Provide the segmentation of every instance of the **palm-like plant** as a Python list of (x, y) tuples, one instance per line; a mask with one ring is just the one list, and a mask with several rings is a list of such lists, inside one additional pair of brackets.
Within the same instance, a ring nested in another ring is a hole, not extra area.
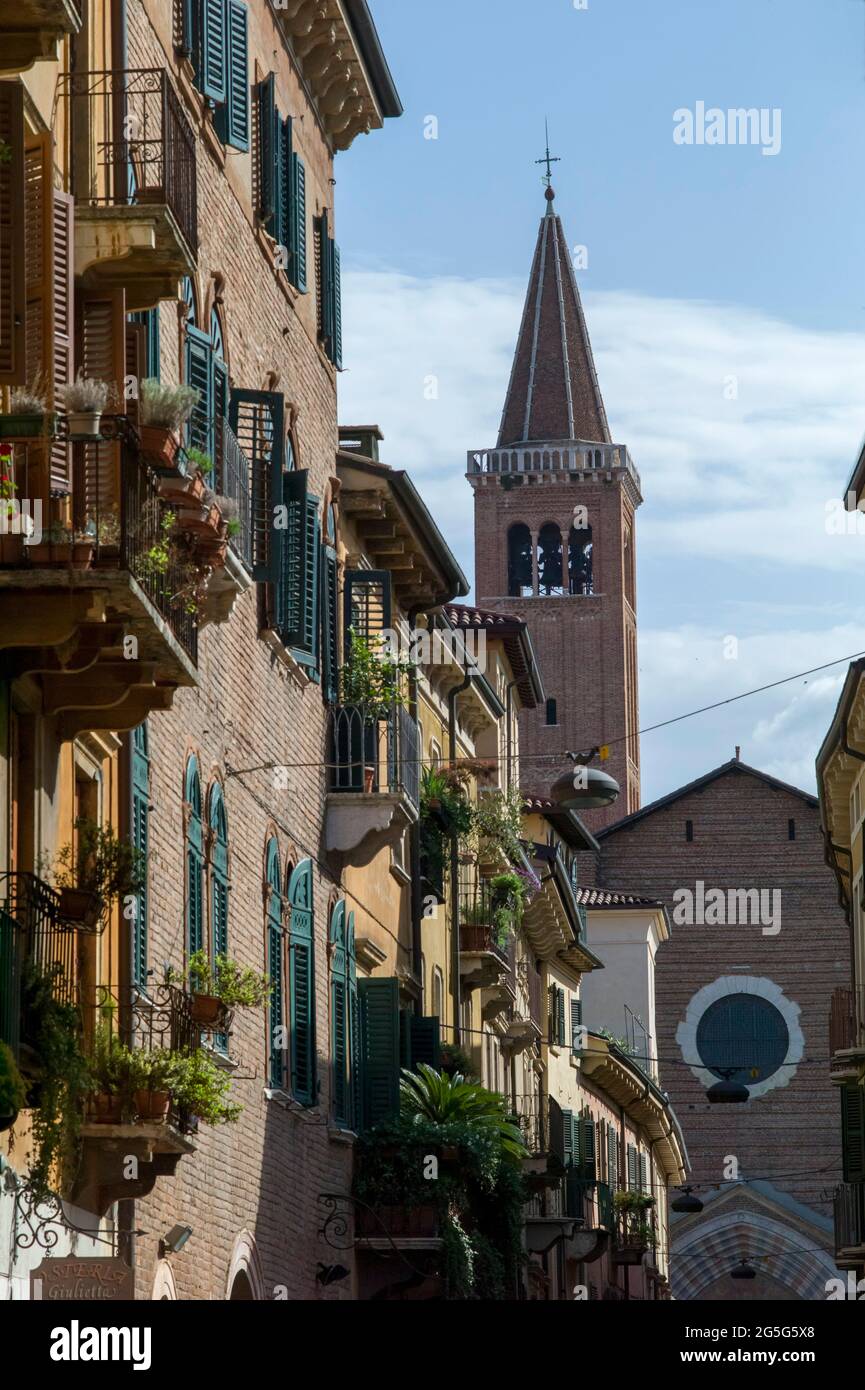
[(468, 1081), (460, 1074), (439, 1073), (427, 1064), (420, 1063), (416, 1073), (403, 1070), (400, 1085), (401, 1109), (404, 1114), (416, 1116), (437, 1124), (461, 1123), (480, 1127), (496, 1134), (503, 1153), (518, 1160), (526, 1156), (526, 1152), (519, 1127), (512, 1122), (504, 1098), (488, 1090), (478, 1082)]

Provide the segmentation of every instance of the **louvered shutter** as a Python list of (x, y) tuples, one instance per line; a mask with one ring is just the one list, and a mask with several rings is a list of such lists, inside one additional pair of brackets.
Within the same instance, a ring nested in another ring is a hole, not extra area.
[(130, 421), (137, 427), (139, 423), (139, 399), (140, 381), (149, 374), (147, 370), (147, 329), (140, 316), (130, 315), (125, 327), (125, 378), (135, 381), (135, 393), (126, 400), (126, 412)]
[(583, 1116), (582, 1127), (583, 1140), (582, 1149), (582, 1168), (583, 1174), (587, 1181), (595, 1182), (597, 1175), (597, 1161), (595, 1124), (590, 1115)]
[(440, 1045), (440, 1019), (436, 1016), (419, 1017), (412, 1015), (410, 1019), (411, 1064), (414, 1069), (422, 1062), (439, 1072), (441, 1064)]
[(639, 1156), (639, 1177), (640, 1191), (644, 1193), (648, 1191), (648, 1169), (647, 1156), (641, 1153)]
[(211, 484), (217, 493), (224, 493), (229, 489), (225, 478), (224, 467), (225, 434), (224, 425), (228, 415), (229, 377), (226, 363), (214, 354), (213, 359), (213, 441), (214, 445), (212, 458), (214, 465)]
[(221, 141), (245, 152), (249, 147), (248, 30), (248, 12), (246, 4), (238, 0), (227, 0), (226, 21), (227, 72), (225, 104), (216, 112), (215, 125)]
[(284, 1060), (286, 1051), (279, 1044), (284, 1014), (282, 937), (281, 928), (272, 911), (269, 916), (268, 929), (268, 972), (272, 987), (268, 1005), (270, 1032), (269, 1045), (270, 1067), (270, 1083), (273, 1087), (281, 1088), (285, 1082)]
[(279, 229), (278, 221), (279, 207), (279, 154), (278, 121), (275, 103), (275, 75), (271, 73), (258, 84), (259, 184), (259, 211), (264, 227), (273, 238), (278, 239)]
[(147, 861), (149, 850), (149, 766), (147, 728), (145, 723), (134, 730), (132, 737), (132, 794), (131, 837), (133, 846), (139, 851), (145, 866), (145, 875), (143, 884), (137, 895), (136, 913), (132, 926), (132, 971), (134, 984), (143, 989), (147, 982), (148, 933), (148, 906)]
[(581, 1048), (582, 1012), (582, 1001), (578, 998), (572, 997), (570, 1002), (571, 1024), (571, 1048), (573, 1053), (578, 1054)]
[[(81, 291), (77, 297), (78, 337), (81, 369), (84, 376), (103, 380), (119, 387), (126, 373), (127, 363), (127, 323), (123, 290), (107, 290), (103, 292)], [(120, 486), (120, 448), (115, 442), (85, 444), (80, 451), (80, 463), (76, 473), (76, 511), (79, 518), (86, 516), (93, 519), (119, 512)]]
[(195, 844), (187, 844), (187, 939), (188, 951), (190, 955), (203, 948), (202, 882), (203, 862), (200, 850)]
[(564, 1141), (564, 1164), (566, 1168), (572, 1168), (575, 1162), (573, 1112), (569, 1109), (562, 1109)]
[(285, 249), (289, 256), (288, 272), (291, 279), (291, 266), (290, 262), (293, 241), (292, 218), (293, 191), (292, 186), (292, 158), (293, 126), (292, 117), (281, 118), (277, 111), (276, 116), (276, 125), (278, 145), (277, 158), (278, 204), (278, 229), (275, 234), (279, 242)]
[(361, 1096), (360, 1092), (361, 1058), (360, 1020), (355, 945), (355, 912), (348, 913), (347, 926), (348, 1011), (349, 1047), (349, 1122), (354, 1129), (359, 1129), (361, 1121)]
[(199, 397), (190, 417), (188, 429), (188, 444), (214, 457), (214, 373), (212, 345), (209, 336), (189, 323), (186, 328), (186, 383), (198, 391)]
[(336, 553), (331, 546), (324, 546), (321, 567), (321, 624), (321, 652), (323, 687), (324, 696), (328, 703), (335, 704), (339, 697), (338, 616), (338, 565)]
[(548, 986), (548, 1042), (554, 1046), (557, 1036), (557, 988), (553, 985)]
[(399, 986), (396, 978), (360, 979), (358, 984), (361, 1030), (361, 1085), (363, 1100), (363, 1126), (368, 1127), (399, 1113), (400, 1032), (399, 1013)]
[(346, 656), (350, 654), (351, 631), (368, 640), (390, 628), (392, 611), (391, 576), (388, 571), (362, 570), (350, 570), (345, 573), (344, 588), (344, 647)]
[(200, 41), (196, 79), (202, 94), (217, 104), (226, 101), (227, 87), (226, 0), (201, 0)]
[(307, 289), (306, 175), (305, 164), (297, 154), (292, 153), (292, 190), (291, 225), (292, 229), (291, 252), (291, 281), (299, 291), (305, 293)]
[(327, 356), (333, 359), (334, 322), (333, 314), (334, 306), (332, 246), (329, 230), (329, 215), (326, 209), (321, 214), (318, 227), (320, 271), (319, 279), (320, 289), (320, 333)]
[(285, 434), (284, 397), (277, 393), (234, 388), (231, 393), (229, 412), (230, 425), (250, 466), (250, 498), (252, 533), (253, 575), (255, 581), (277, 585), (280, 573), (281, 533), (275, 529), (275, 512), (283, 503), (282, 486)]
[(582, 1166), (584, 1151), (582, 1124), (580, 1117), (572, 1114), (571, 1124), (572, 1132), (572, 1146), (574, 1166), (581, 1170)]
[(633, 1145), (628, 1144), (626, 1149), (627, 1167), (627, 1191), (637, 1191), (637, 1152)]
[(24, 87), (21, 82), (0, 82), (0, 138), (8, 148), (10, 158), (0, 164), (0, 386), (23, 385), (26, 381), (26, 309), (25, 220), (22, 215), (25, 199), (24, 119), (23, 112)]
[(314, 975), (314, 925), (312, 895), (312, 866), (310, 860), (305, 860), (294, 870), (289, 889), (289, 899), (291, 903), (290, 936), (291, 1061), (292, 1079), (292, 1095), (303, 1104), (312, 1105), (316, 1097), (315, 1070)]
[(843, 1181), (859, 1183), (865, 1182), (865, 1094), (862, 1087), (854, 1082), (841, 1086), (842, 1144)]
[(342, 317), (341, 278), (341, 259), (339, 247), (332, 242), (332, 253), (333, 317), (333, 341), (332, 360), (337, 370), (341, 370), (343, 366), (343, 340)]
[(617, 1190), (619, 1185), (619, 1157), (618, 1134), (614, 1127), (610, 1126), (607, 1132), (608, 1160), (608, 1180), (612, 1190)]
[(307, 471), (295, 471), (282, 476), (285, 527), (281, 531), (281, 553), (277, 603), (277, 629), (284, 645), (289, 648), (303, 664), (317, 670), (318, 636), (318, 599), (320, 547), (320, 499), (307, 493), (308, 475)]
[(345, 901), (340, 901), (335, 905), (331, 925), (331, 1045), (332, 1104), (334, 1117), (340, 1124), (348, 1120), (349, 1100), (348, 1094), (349, 1036), (347, 952), (345, 942)]
[(565, 993), (564, 988), (559, 988), (558, 993), (557, 1018), (557, 1041), (559, 1046), (565, 1046), (566, 1042)]

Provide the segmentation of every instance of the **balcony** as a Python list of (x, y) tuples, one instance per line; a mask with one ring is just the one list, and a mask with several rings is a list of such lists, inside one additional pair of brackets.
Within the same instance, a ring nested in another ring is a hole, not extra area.
[(201, 616), (201, 626), (211, 623), (223, 623), (230, 617), (237, 599), (252, 587), (253, 548), (251, 494), (251, 463), (228, 422), (223, 420), (218, 434), (212, 481), (212, 487), (222, 506), (227, 503), (229, 509), (228, 518), (237, 523), (233, 534), (228, 535), (226, 544), (222, 547), (221, 562), (213, 570), (208, 581), (206, 599)]
[(325, 838), (326, 850), (340, 862), (359, 867), (369, 864), (382, 849), (398, 842), (406, 829), (417, 821), (419, 812), (419, 743), (417, 725), (404, 707), (394, 707), (386, 713), (361, 706), (348, 706), (331, 709), (328, 724), (328, 788)]
[(834, 1219), (836, 1262), (840, 1268), (858, 1270), (865, 1265), (865, 1183), (841, 1183), (834, 1192)]
[(638, 1266), (642, 1264), (646, 1254), (656, 1246), (656, 1240), (654, 1214), (650, 1211), (622, 1210), (618, 1214), (613, 1242), (612, 1255), (613, 1263), (617, 1265)]
[[(140, 452), (137, 435), (125, 416), (102, 416), (100, 442), (70, 443), (62, 432), (54, 445), (71, 452), (71, 490), (54, 490), (46, 476), (45, 446), (21, 439), (12, 445), (16, 501), (37, 520), (32, 535), (4, 538), (0, 576), (0, 644), (11, 677), (32, 676), (41, 687), (44, 713), (58, 718), (60, 737), (67, 740), (88, 729), (129, 730), (154, 711), (170, 708), (175, 688), (196, 684), (199, 613), (206, 575), (182, 540), (165, 530), (170, 508), (160, 492), (159, 479)], [(5, 548), (14, 539), (18, 549)]]
[(524, 1172), (558, 1182), (565, 1171), (564, 1117), (561, 1108), (553, 1097), (542, 1094), (529, 1094), (516, 1097), (514, 1106), (516, 1122), (520, 1129), (528, 1155), (524, 1160)]
[(87, 288), (125, 288), (127, 311), (150, 308), (164, 298), (177, 298), (180, 277), (194, 274), (198, 247), (196, 159), (196, 136), (164, 69), (140, 69), (63, 74), (58, 91), (59, 126), (67, 140), (66, 167), (72, 170), (70, 191), (75, 197), (75, 272)]
[(81, 29), (83, 0), (17, 0), (4, 18), (0, 59), (0, 76), (25, 71), (39, 60), (56, 60), (58, 41), (65, 35), (77, 35)]
[(508, 947), (512, 945), (512, 936), (506, 921), (496, 919), (499, 908), (488, 879), (478, 878), (473, 882), (464, 878), (460, 885), (458, 907), (459, 915), (460, 969), (463, 990), (486, 989), (495, 985), (509, 973), (513, 974), (513, 950), (509, 956)]
[(865, 987), (837, 987), (833, 992), (830, 1003), (829, 1036), (830, 1069), (832, 1083), (840, 1085), (860, 1077), (865, 1060)]

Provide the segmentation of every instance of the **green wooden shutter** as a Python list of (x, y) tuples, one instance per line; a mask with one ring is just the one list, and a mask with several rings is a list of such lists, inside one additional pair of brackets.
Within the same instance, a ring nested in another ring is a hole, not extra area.
[(226, 21), (226, 47), (227, 55), (226, 96), (224, 105), (216, 112), (215, 123), (216, 130), (221, 140), (239, 150), (246, 151), (249, 147), (248, 30), (248, 13), (246, 4), (238, 0), (227, 0)]
[(355, 942), (355, 912), (350, 911), (347, 919), (346, 944), (348, 977), (349, 1079), (349, 1122), (354, 1129), (359, 1129), (361, 1122), (361, 1041)]
[(155, 307), (145, 311), (137, 311), (128, 315), (128, 321), (133, 324), (141, 325), (144, 329), (144, 359), (142, 367), (142, 373), (145, 377), (158, 380), (160, 375), (160, 323), (159, 308)]
[(411, 1067), (416, 1068), (421, 1062), (439, 1072), (441, 1064), (440, 1041), (440, 1019), (436, 1016), (427, 1016), (423, 1017), (411, 1016), (410, 1023), (411, 1055)]
[(582, 1121), (583, 1140), (582, 1151), (582, 1168), (583, 1174), (587, 1181), (595, 1182), (597, 1175), (597, 1159), (595, 1125), (591, 1115), (585, 1115)]
[(334, 329), (333, 320), (333, 293), (332, 266), (330, 253), (329, 214), (325, 208), (318, 222), (319, 300), (320, 337), (326, 354), (331, 358)]
[(608, 1180), (611, 1188), (617, 1191), (619, 1184), (619, 1158), (618, 1133), (614, 1127), (609, 1126), (607, 1133), (608, 1161)]
[(367, 1128), (399, 1113), (400, 1046), (399, 983), (395, 978), (370, 979), (358, 981), (361, 1030), (361, 1081), (363, 1101), (363, 1126)]
[(842, 1144), (843, 1180), (847, 1182), (865, 1182), (865, 1092), (855, 1081), (841, 1086)]
[(644, 1193), (648, 1192), (648, 1167), (647, 1156), (642, 1153), (639, 1156), (639, 1175), (640, 1191)]
[(343, 340), (341, 286), (341, 259), (339, 247), (332, 242), (332, 259), (333, 307), (333, 320), (334, 330), (332, 360), (337, 370), (342, 370), (343, 364)]
[(339, 697), (338, 599), (338, 566), (336, 553), (331, 546), (324, 546), (321, 567), (321, 658), (324, 696), (328, 703), (335, 704)]
[(148, 911), (147, 860), (149, 849), (149, 763), (147, 727), (145, 722), (134, 730), (132, 737), (132, 810), (131, 823), (133, 844), (143, 857), (145, 865), (145, 876), (143, 884), (137, 896), (136, 913), (132, 926), (132, 965), (133, 983), (143, 990), (147, 984), (148, 934)]
[(296, 153), (292, 153), (292, 181), (291, 186), (292, 196), (291, 219), (292, 236), (291, 245), (291, 281), (299, 291), (305, 293), (307, 289), (307, 233), (306, 178), (305, 164)]
[(565, 996), (565, 992), (563, 988), (559, 988), (558, 993), (557, 1024), (557, 1041), (559, 1046), (564, 1046), (566, 1042)]
[(266, 878), (269, 889), (266, 914), (267, 926), (267, 967), (271, 988), (268, 1004), (268, 1080), (271, 1087), (281, 1089), (285, 1083), (285, 1050), (282, 1044), (281, 1030), (284, 1026), (284, 976), (281, 883), (278, 844), (274, 838), (268, 842), (266, 854)]
[(349, 1116), (349, 1029), (348, 974), (346, 943), (346, 903), (342, 900), (336, 904), (332, 915), (330, 935), (331, 949), (331, 980), (330, 984), (332, 1107), (334, 1118), (340, 1124), (347, 1123)]
[(564, 1144), (564, 1164), (566, 1168), (572, 1168), (575, 1162), (573, 1112), (569, 1109), (562, 1109)]
[(27, 297), (25, 227), (23, 211), (25, 205), (24, 86), (19, 82), (2, 81), (0, 85), (0, 138), (8, 150), (8, 157), (0, 163), (0, 386), (23, 385), (26, 380), (26, 335), (25, 326)]
[(201, 0), (200, 42), (196, 68), (196, 83), (203, 95), (215, 103), (223, 103), (226, 98), (227, 66), (226, 21), (226, 0)]
[(548, 986), (548, 1042), (554, 1046), (557, 1035), (557, 1025), (556, 1021), (557, 1009), (557, 988), (553, 985)]
[(252, 536), (253, 576), (257, 582), (279, 584), (282, 533), (275, 528), (276, 510), (283, 504), (282, 485), (285, 439), (284, 396), (278, 393), (235, 388), (230, 394), (229, 423), (250, 466), (250, 501)]
[(201, 797), (200, 778), (196, 760), (192, 757), (187, 766), (184, 790), (184, 799), (189, 808), (187, 835), (187, 950), (190, 955), (203, 947), (203, 835), (201, 815)]
[(277, 176), (278, 190), (277, 199), (278, 213), (276, 237), (279, 242), (289, 254), (288, 276), (292, 278), (291, 258), (293, 247), (292, 212), (293, 204), (293, 194), (292, 169), (293, 122), (291, 116), (282, 120), (277, 111)]
[(259, 133), (259, 214), (266, 231), (278, 241), (279, 231), (279, 160), (278, 117), (275, 104), (275, 74), (271, 73), (260, 82), (257, 89)]
[(314, 1104), (316, 1097), (315, 1063), (314, 988), (314, 928), (312, 862), (308, 859), (301, 862), (292, 875), (289, 888), (289, 899), (292, 906), (290, 922), (290, 972), (292, 1093), (299, 1102), (306, 1105)]
[(318, 619), (320, 540), (320, 499), (308, 493), (308, 471), (296, 471), (282, 475), (285, 526), (281, 531), (281, 551), (276, 612), (278, 632), (284, 645), (290, 648), (298, 661), (317, 672), (318, 662)]
[(189, 445), (201, 450), (213, 458), (214, 454), (214, 375), (212, 346), (209, 336), (191, 324), (186, 327), (186, 383), (199, 392), (199, 398), (190, 418), (188, 430)]
[(637, 1155), (633, 1145), (627, 1143), (626, 1150), (626, 1182), (628, 1191), (636, 1191), (636, 1185)]
[(574, 1054), (580, 1053), (580, 1043), (582, 1023), (582, 1001), (578, 998), (572, 996), (570, 1004), (571, 1022), (571, 1049)]

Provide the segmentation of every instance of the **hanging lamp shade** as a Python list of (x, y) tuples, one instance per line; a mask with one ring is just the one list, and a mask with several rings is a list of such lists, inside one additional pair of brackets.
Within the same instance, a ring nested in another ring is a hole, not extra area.
[[(619, 785), (612, 776), (598, 768), (587, 766), (565, 772), (554, 782), (550, 792), (551, 799), (560, 809), (579, 811), (608, 806), (615, 802), (620, 792)], [(584, 785), (577, 784), (577, 771), (581, 774), (580, 780)]]
[(671, 1204), (672, 1211), (687, 1214), (695, 1214), (703, 1211), (704, 1205), (700, 1199), (694, 1194), (692, 1188), (686, 1187), (681, 1190), (681, 1195), (675, 1198)]
[(734, 1279), (743, 1280), (752, 1280), (756, 1278), (757, 1274), (757, 1270), (747, 1260), (743, 1259), (740, 1263), (735, 1266), (730, 1272), (730, 1277)]
[(750, 1093), (747, 1087), (728, 1078), (717, 1082), (708, 1089), (706, 1093), (709, 1102), (715, 1104), (735, 1104), (746, 1103), (750, 1098)]

